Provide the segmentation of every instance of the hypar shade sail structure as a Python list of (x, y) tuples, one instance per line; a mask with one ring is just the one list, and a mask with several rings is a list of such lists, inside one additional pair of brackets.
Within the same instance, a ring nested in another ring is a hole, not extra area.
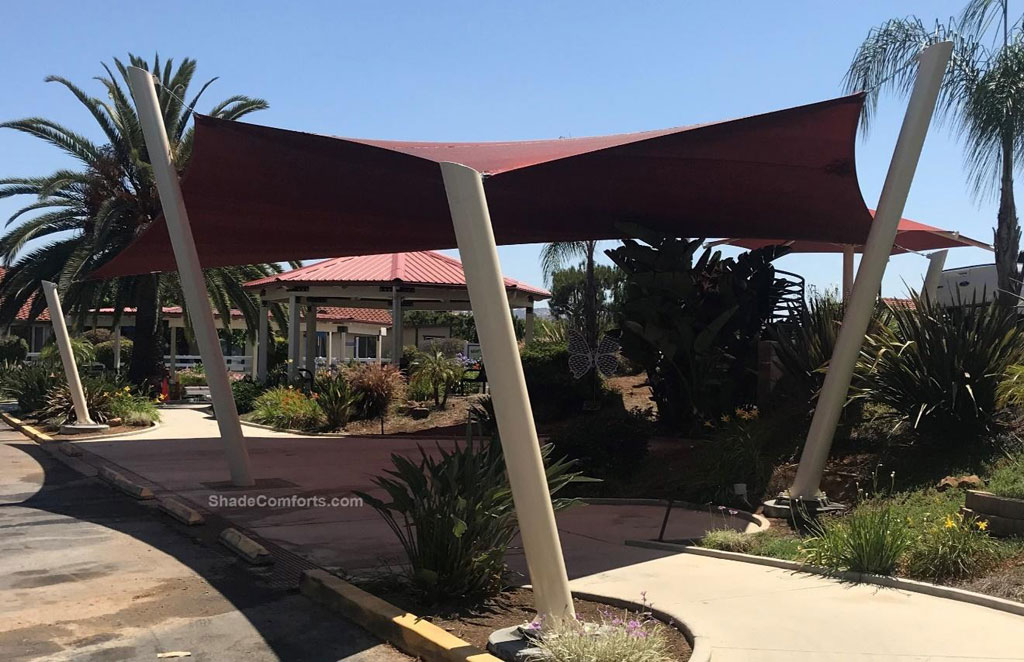
[[(494, 143), (425, 143), (335, 138), (197, 116), (194, 152), (182, 185), (198, 253), (204, 267), (295, 259), (451, 248), (456, 245), (439, 162), (458, 162), (482, 172), (497, 244), (618, 238), (617, 223), (629, 221), (679, 236), (781, 237), (841, 243), (863, 243), (872, 220), (857, 183), (854, 154), (856, 130), (864, 96), (860, 94), (750, 117), (707, 125), (601, 137)], [(136, 242), (94, 275), (104, 277), (175, 269), (165, 224), (158, 218)]]
[[(899, 254), (962, 247), (974, 247), (992, 251), (990, 245), (963, 235), (956, 231), (945, 230), (902, 217), (899, 222), (896, 241), (891, 254)], [(730, 245), (748, 249), (756, 249), (771, 245), (785, 245), (793, 252), (802, 253), (843, 253), (849, 245), (819, 241), (780, 239), (733, 238), (714, 242), (715, 245)], [(855, 252), (862, 252), (864, 242), (858, 242), (852, 245)], [(875, 210), (869, 210), (873, 217)]]

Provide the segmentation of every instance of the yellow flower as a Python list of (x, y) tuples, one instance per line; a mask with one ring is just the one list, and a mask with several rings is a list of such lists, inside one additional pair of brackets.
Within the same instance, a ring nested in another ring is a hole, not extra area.
[(714, 424), (709, 420), (705, 420), (707, 421), (704, 421), (703, 426), (707, 428), (714, 428)]
[(944, 524), (944, 528), (951, 529), (955, 527), (956, 523), (951, 515), (947, 515)]
[(724, 413), (721, 417), (721, 422), (726, 423), (730, 422), (731, 419), (730, 419), (729, 415), (725, 414)]
[(984, 531), (987, 530), (988, 526), (988, 521), (986, 520), (982, 520), (977, 522), (977, 526), (980, 531)]

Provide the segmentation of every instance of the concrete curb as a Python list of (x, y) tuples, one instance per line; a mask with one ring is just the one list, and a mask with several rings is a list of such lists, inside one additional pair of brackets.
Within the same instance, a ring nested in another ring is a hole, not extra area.
[(6, 412), (0, 411), (0, 418), (10, 426), (18, 430), (34, 441), (42, 443), (54, 441), (54, 439), (48, 435), (25, 423), (19, 419)]
[(150, 500), (154, 498), (153, 492), (150, 488), (131, 481), (118, 472), (106, 466), (103, 466), (98, 469), (98, 476), (106, 482), (119, 489), (123, 492), (139, 500)]
[(199, 511), (174, 498), (162, 498), (158, 500), (158, 508), (175, 519), (189, 526), (203, 524), (205, 520)]
[(283, 433), (301, 437), (309, 436), (314, 437), (342, 438), (354, 436), (352, 434), (341, 432), (332, 432), (328, 433), (320, 432), (308, 432), (291, 429), (276, 428), (270, 425), (260, 424), (249, 421), (241, 420), (241, 425), (249, 427)]
[(307, 570), (303, 575), (300, 586), (300, 592), (307, 597), (344, 616), (407, 654), (420, 657), (427, 662), (501, 662), (498, 658), (471, 645), (437, 626), (364, 591), (324, 570)]
[(636, 540), (627, 540), (625, 545), (645, 548), (679, 552), (720, 559), (742, 562), (829, 577), (843, 581), (868, 584), (897, 589), (968, 603), (1024, 617), (1024, 603), (1009, 600), (952, 587), (944, 586), (916, 580), (854, 572), (834, 572), (824, 568), (806, 565), (792, 561), (663, 542)]
[[(595, 497), (589, 498), (585, 497), (577, 500), (585, 504), (592, 505), (630, 505), (667, 507), (669, 502), (663, 499), (647, 498), (621, 498), (611, 497), (607, 498)], [(758, 530), (751, 533), (767, 530), (771, 525), (767, 518), (758, 514), (736, 509), (724, 509), (729, 517), (737, 518), (758, 526)], [(706, 505), (697, 504), (683, 501), (673, 501), (673, 508), (702, 512), (706, 512), (715, 516), (717, 508), (713, 510)], [(736, 515), (728, 514), (728, 510), (736, 510)]]
[(141, 427), (135, 430), (114, 434), (107, 434), (85, 435), (76, 436), (73, 440), (68, 440), (69, 443), (112, 440), (117, 440), (151, 432), (162, 426), (161, 422), (155, 422), (154, 424), (146, 427)]
[(229, 527), (222, 530), (219, 536), (219, 541), (252, 565), (267, 565), (272, 564), (276, 561), (266, 548), (234, 528)]

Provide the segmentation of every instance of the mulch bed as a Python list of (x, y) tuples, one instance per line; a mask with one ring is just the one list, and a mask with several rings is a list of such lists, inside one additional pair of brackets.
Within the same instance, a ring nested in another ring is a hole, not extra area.
[[(536, 614), (533, 605), (532, 591), (523, 588), (509, 590), (484, 604), (471, 609), (454, 610), (441, 608), (430, 609), (418, 604), (409, 594), (386, 591), (374, 591), (378, 596), (431, 622), (458, 637), (481, 649), (486, 648), (488, 637), (496, 630), (507, 627), (531, 622)], [(622, 615), (625, 610), (586, 600), (574, 599), (574, 605), (578, 616), (589, 622), (599, 621), (602, 612)], [(683, 662), (690, 658), (692, 651), (689, 643), (680, 630), (665, 624), (664, 629), (669, 639), (672, 659)]]

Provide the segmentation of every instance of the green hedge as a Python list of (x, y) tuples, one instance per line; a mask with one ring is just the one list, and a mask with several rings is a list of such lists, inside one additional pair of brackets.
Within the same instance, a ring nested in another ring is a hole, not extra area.
[(594, 399), (594, 387), (589, 375), (579, 380), (572, 379), (568, 366), (569, 354), (566, 344), (546, 343), (531, 343), (521, 350), (522, 363), (535, 420), (542, 422), (563, 418), (582, 412), (583, 402)]

